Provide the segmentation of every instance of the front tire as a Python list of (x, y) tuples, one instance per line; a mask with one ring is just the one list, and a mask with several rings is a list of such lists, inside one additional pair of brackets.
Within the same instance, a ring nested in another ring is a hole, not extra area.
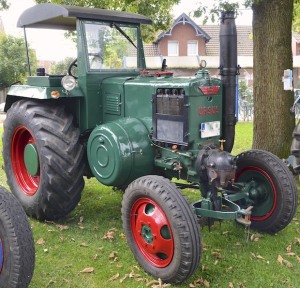
[(20, 203), (16, 200), (14, 196), (2, 187), (0, 185), (0, 287), (13, 288), (27, 288), (32, 278), (34, 269), (35, 257), (34, 241), (32, 236), (32, 232), (26, 215)]
[(73, 117), (65, 112), (64, 107), (47, 102), (40, 102), (28, 100), (22, 100), (14, 103), (8, 111), (6, 119), (4, 123), (3, 144), (3, 149), (4, 167), (6, 174), (8, 183), (12, 192), (21, 203), (27, 214), (40, 220), (54, 220), (64, 217), (74, 209), (80, 200), (82, 191), (84, 186), (83, 174), (84, 168), (83, 153), (83, 148), (79, 141), (79, 130), (73, 126)]
[(137, 261), (145, 271), (155, 277), (172, 284), (180, 283), (192, 275), (197, 268), (201, 258), (202, 251), (199, 230), (194, 213), (179, 189), (167, 179), (157, 176), (144, 176), (132, 182), (125, 191), (122, 204), (122, 218), (124, 231), (129, 245)]
[(249, 198), (253, 207), (251, 217), (251, 227), (257, 230), (271, 233), (275, 233), (285, 228), (291, 221), (296, 211), (298, 202), (298, 193), (293, 176), (284, 162), (274, 155), (265, 151), (255, 150), (251, 150), (237, 156), (237, 163), (236, 182), (251, 183), (251, 187), (249, 190)]

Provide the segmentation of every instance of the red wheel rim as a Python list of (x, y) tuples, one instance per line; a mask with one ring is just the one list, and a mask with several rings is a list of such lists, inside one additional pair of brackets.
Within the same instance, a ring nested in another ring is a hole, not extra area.
[(37, 191), (40, 181), (40, 175), (33, 176), (29, 174), (26, 168), (24, 158), (24, 152), (26, 145), (35, 143), (35, 139), (27, 128), (23, 126), (19, 126), (14, 132), (12, 139), (11, 147), (11, 151), (12, 169), (19, 186), (26, 195), (33, 196)]
[(266, 201), (268, 209), (258, 207), (258, 208), (254, 207), (254, 212), (253, 210), (254, 213), (256, 208), (257, 209), (261, 211), (263, 211), (264, 215), (256, 216), (258, 215), (251, 215), (251, 220), (256, 221), (263, 221), (269, 218), (273, 214), (277, 204), (277, 192), (276, 187), (272, 179), (267, 172), (262, 169), (252, 166), (248, 166), (250, 167), (246, 167), (239, 172), (237, 176), (237, 179), (239, 179), (242, 175), (248, 173), (247, 177), (250, 179), (253, 178), (255, 182), (256, 181), (260, 183), (265, 187)]
[(169, 265), (172, 260), (174, 253), (174, 244), (172, 232), (168, 219), (158, 204), (152, 200), (147, 198), (141, 198), (136, 201), (132, 207), (130, 215), (130, 224), (133, 237), (138, 248), (147, 261), (151, 263), (154, 267), (163, 268)]

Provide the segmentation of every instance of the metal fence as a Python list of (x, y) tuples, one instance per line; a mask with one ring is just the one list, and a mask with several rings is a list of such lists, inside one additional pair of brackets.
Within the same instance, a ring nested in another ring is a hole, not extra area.
[(247, 122), (253, 121), (253, 115), (254, 111), (253, 107), (253, 103), (243, 99), (239, 99), (238, 102), (238, 108), (237, 106), (238, 114), (238, 121), (249, 121)]

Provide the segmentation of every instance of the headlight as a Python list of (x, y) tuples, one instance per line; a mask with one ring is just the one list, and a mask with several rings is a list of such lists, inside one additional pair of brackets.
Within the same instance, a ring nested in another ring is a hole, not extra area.
[(76, 86), (77, 83), (75, 78), (69, 75), (67, 75), (62, 78), (61, 83), (62, 85), (65, 90), (69, 91), (73, 90)]

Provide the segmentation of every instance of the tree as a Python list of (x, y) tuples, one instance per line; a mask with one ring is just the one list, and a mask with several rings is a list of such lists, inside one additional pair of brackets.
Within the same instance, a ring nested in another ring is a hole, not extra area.
[(298, 34), (300, 31), (300, 0), (294, 0), (294, 4), (293, 21), (293, 31), (297, 32)]
[(155, 38), (155, 31), (167, 31), (173, 22), (173, 16), (170, 12), (175, 4), (179, 4), (180, 0), (36, 0), (36, 3), (50, 3), (71, 5), (100, 8), (103, 9), (108, 9), (131, 12), (141, 14), (147, 16), (153, 20), (153, 25), (142, 26), (143, 37), (144, 41), (153, 41)]
[[(0, 60), (1, 58), (0, 65), (0, 89), (3, 87), (9, 87), (13, 83), (20, 81), (21, 82), (26, 80), (27, 72), (27, 59), (25, 47), (25, 43), (23, 38), (19, 38), (11, 36), (7, 36), (4, 34), (0, 34)], [(33, 65), (33, 68), (36, 67), (36, 58), (34, 52), (30, 50), (31, 65)]]
[[(244, 5), (253, 9), (253, 39), (254, 49), (253, 53), (254, 61), (254, 85), (253, 89), (254, 105), (254, 125), (253, 148), (266, 150), (271, 152), (282, 158), (286, 158), (290, 153), (291, 138), (295, 122), (294, 115), (289, 114), (289, 110), (293, 103), (293, 95), (292, 91), (284, 91), (283, 88), (282, 78), (284, 70), (293, 68), (292, 60), (291, 39), (291, 34), (293, 14), (293, 0), (244, 0)], [(223, 9), (227, 10), (236, 9), (239, 7), (237, 2), (232, 4), (227, 1), (218, 1), (210, 12), (214, 14)], [(201, 7), (194, 12), (197, 17), (201, 16), (206, 10)]]
[(0, 11), (3, 10), (7, 10), (9, 8), (9, 4), (7, 0), (0, 0)]
[(268, 150), (273, 153), (282, 158), (286, 158), (290, 153), (292, 134), (295, 124), (294, 116), (288, 112), (293, 103), (294, 98), (292, 91), (284, 91), (282, 81), (283, 71), (286, 69), (293, 69), (293, 62), (291, 44), (291, 33), (293, 13), (293, 0), (287, 0), (283, 1), (279, 0), (255, 1), (252, 6), (253, 12), (253, 29), (254, 49), (253, 53), (254, 57), (254, 127), (253, 148)]
[(67, 72), (70, 65), (74, 60), (74, 58), (70, 57), (66, 57), (65, 59), (60, 61), (55, 64), (51, 65), (50, 70), (50, 74), (55, 75), (65, 75)]

